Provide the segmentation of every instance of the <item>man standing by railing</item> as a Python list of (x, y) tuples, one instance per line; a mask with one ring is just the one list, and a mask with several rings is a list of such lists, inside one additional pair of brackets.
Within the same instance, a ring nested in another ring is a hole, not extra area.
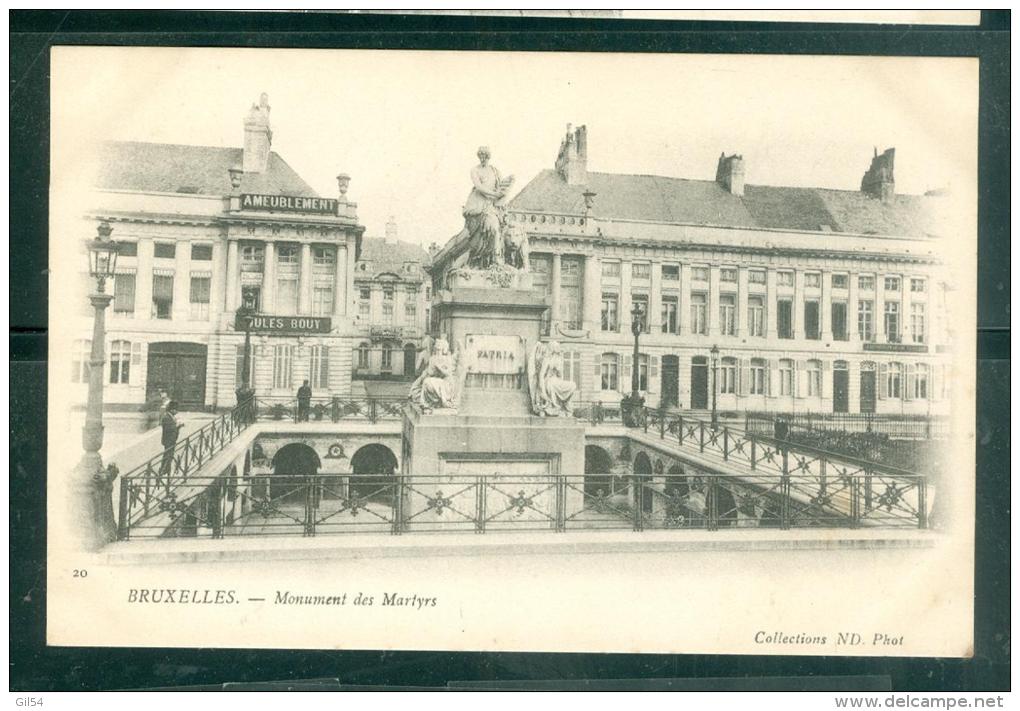
[(310, 412), (310, 404), (312, 397), (312, 391), (308, 380), (304, 380), (302, 385), (297, 392), (298, 407), (297, 420), (299, 422), (308, 421)]
[(171, 466), (172, 466), (174, 450), (178, 435), (183, 426), (178, 416), (178, 406), (176, 401), (170, 400), (166, 405), (165, 410), (162, 415), (160, 424), (162, 429), (161, 442), (164, 449), (159, 472), (159, 479), (169, 487)]

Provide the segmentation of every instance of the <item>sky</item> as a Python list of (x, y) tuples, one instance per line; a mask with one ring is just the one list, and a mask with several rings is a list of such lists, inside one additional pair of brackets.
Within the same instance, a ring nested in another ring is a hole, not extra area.
[(266, 91), (272, 108), (273, 148), (322, 196), (336, 197), (336, 173), (352, 176), (348, 198), (356, 202), (368, 236), (382, 236), (387, 218), (394, 217), (401, 240), (443, 244), (462, 227), (461, 207), (470, 189), (469, 173), (479, 144), (491, 147), (493, 165), (517, 178), (516, 190), (553, 164), (567, 123), (588, 125), (588, 170), (712, 180), (720, 152), (743, 154), (747, 183), (857, 190), (875, 148), (896, 147), (896, 192), (918, 194), (930, 189), (972, 187), (976, 175), (977, 61), (972, 59), (790, 56), (237, 49), (57, 47), (52, 58), (53, 164), (71, 164), (103, 139), (241, 147), (246, 110)]

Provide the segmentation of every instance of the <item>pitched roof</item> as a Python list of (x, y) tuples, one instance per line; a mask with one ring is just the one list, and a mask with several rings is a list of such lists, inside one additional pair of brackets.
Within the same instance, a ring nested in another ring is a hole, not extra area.
[(923, 197), (898, 195), (887, 204), (858, 192), (827, 189), (746, 185), (744, 196), (735, 196), (714, 181), (684, 179), (656, 176), (589, 172), (587, 185), (568, 185), (555, 170), (544, 170), (522, 189), (509, 205), (515, 210), (580, 215), (584, 213), (584, 191), (595, 192), (593, 214), (596, 218), (707, 225), (729, 227), (888, 235), (912, 237), (930, 236), (935, 230)]
[[(232, 192), (228, 169), (242, 164), (243, 149), (203, 146), (118, 141), (104, 143), (101, 150), (97, 188), (106, 189), (210, 195), (226, 195)], [(242, 179), (241, 192), (293, 196), (318, 197), (317, 193), (275, 152), (270, 152), (267, 168), (264, 173), (244, 173)]]
[(362, 241), (359, 263), (364, 262), (369, 263), (369, 272), (374, 275), (386, 272), (391, 272), (399, 275), (405, 262), (416, 262), (426, 266), (429, 262), (429, 255), (420, 245), (397, 240), (388, 242), (381, 238), (369, 238), (365, 237)]

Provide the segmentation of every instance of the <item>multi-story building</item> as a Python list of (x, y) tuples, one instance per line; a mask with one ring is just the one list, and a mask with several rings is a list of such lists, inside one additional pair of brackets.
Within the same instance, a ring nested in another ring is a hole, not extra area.
[[(510, 203), (509, 217), (528, 232), (533, 287), (550, 305), (544, 326), (547, 337), (562, 342), (568, 376), (578, 385), (581, 399), (613, 401), (630, 391), (632, 368), (638, 367), (640, 387), (649, 403), (696, 409), (711, 408), (712, 370), (720, 410), (746, 410), (936, 414), (947, 409), (948, 335), (945, 319), (946, 279), (939, 256), (940, 227), (929, 208), (939, 197), (898, 195), (895, 191), (892, 149), (874, 156), (858, 190), (782, 187), (745, 184), (745, 166), (741, 155), (720, 156), (714, 181), (589, 172), (585, 126), (565, 135), (553, 169), (540, 172)], [(631, 315), (635, 304), (645, 313), (639, 363), (633, 363)], [(439, 288), (445, 268), (463, 258), (451, 242), (433, 260)]]
[[(357, 332), (353, 282), (363, 229), (358, 223), (356, 204), (347, 200), (348, 176), (339, 175), (337, 197), (322, 198), (272, 150), (268, 100), (265, 94), (244, 119), (244, 148), (117, 142), (103, 145), (90, 220), (109, 222), (120, 250), (107, 324), (106, 402), (116, 407), (141, 406), (165, 390), (186, 408), (232, 407), (243, 360), (244, 323), (235, 316), (242, 303), (253, 307), (251, 384), (259, 396), (292, 396), (306, 378), (318, 394), (350, 392), (352, 343)], [(84, 337), (75, 343), (71, 379), (81, 387), (80, 400), (85, 400), (91, 318), (83, 317), (79, 328)]]
[(386, 227), (385, 238), (363, 238), (360, 258), (354, 270), (354, 296), (356, 304), (356, 326), (358, 339), (354, 355), (353, 375), (357, 392), (358, 381), (406, 380), (414, 377), (428, 321), (431, 284), (426, 278), (428, 254), (418, 245), (401, 241), (397, 238), (397, 225), (391, 218)]

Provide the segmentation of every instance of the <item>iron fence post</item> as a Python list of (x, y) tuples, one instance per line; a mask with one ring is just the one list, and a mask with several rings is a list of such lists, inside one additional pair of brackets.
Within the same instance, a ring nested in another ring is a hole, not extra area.
[(483, 534), (485, 531), (487, 476), (476, 477), (476, 533)]
[(222, 479), (218, 479), (211, 488), (213, 500), (209, 506), (209, 510), (213, 512), (215, 517), (212, 523), (212, 537), (216, 539), (224, 537), (225, 501), (225, 489)]
[(729, 457), (729, 439), (728, 426), (724, 426), (723, 431), (723, 455), (724, 461), (728, 461)]
[(369, 408), (369, 420), (371, 423), (375, 423), (377, 419), (377, 404), (375, 398), (370, 398), (368, 402)]
[(918, 529), (926, 529), (928, 526), (926, 497), (927, 499), (927, 483), (924, 476), (917, 478), (918, 494)]
[(565, 532), (565, 526), (566, 492), (565, 477), (558, 474), (555, 478), (556, 491), (555, 510), (555, 520), (554, 524), (556, 532)]
[(129, 533), (129, 519), (130, 513), (129, 486), (127, 478), (121, 478), (119, 488), (120, 492), (118, 506), (118, 540), (127, 540)]
[(634, 490), (632, 498), (633, 512), (633, 531), (638, 532), (643, 530), (642, 512), (643, 508), (643, 479), (635, 475), (632, 479)]
[(850, 521), (850, 527), (855, 528), (859, 527), (860, 519), (860, 503), (859, 499), (860, 495), (859, 488), (860, 484), (858, 476), (850, 476), (850, 483), (851, 504)]
[(665, 430), (666, 414), (664, 408), (660, 407), (659, 414), (660, 435), (660, 439), (664, 439)]
[(781, 481), (781, 530), (789, 530), (791, 526), (790, 521), (790, 498), (791, 492), (789, 475), (784, 471)]
[(712, 476), (706, 477), (706, 494), (707, 522), (707, 530), (712, 531), (718, 530), (718, 520), (716, 485)]
[(404, 475), (399, 475), (394, 484), (392, 526), (391, 531), (392, 535), (400, 535), (403, 529), (404, 493)]
[(750, 466), (752, 470), (756, 470), (757, 450), (757, 443), (756, 439), (752, 434), (751, 439), (751, 447)]
[(681, 446), (683, 445), (684, 435), (684, 427), (683, 416), (681, 413), (678, 417), (678, 445)]
[(705, 425), (703, 421), (699, 422), (700, 434), (700, 452), (704, 452), (705, 444)]

